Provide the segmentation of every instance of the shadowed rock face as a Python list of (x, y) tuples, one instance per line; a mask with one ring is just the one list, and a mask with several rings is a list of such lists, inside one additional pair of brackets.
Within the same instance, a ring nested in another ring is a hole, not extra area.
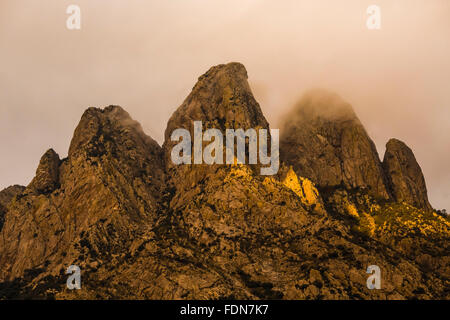
[(359, 188), (367, 188), (373, 196), (384, 199), (389, 199), (389, 194), (385, 184), (385, 180), (378, 154), (374, 144), (370, 138), (350, 105), (336, 95), (323, 90), (316, 89), (307, 93), (296, 107), (287, 117), (281, 133), (280, 149), (281, 158), (293, 167), (299, 175), (309, 178), (321, 188), (342, 186), (348, 189)]
[(49, 149), (41, 158), (39, 165), (36, 171), (36, 175), (28, 187), (29, 191), (34, 191), (40, 193), (49, 193), (53, 191), (59, 187), (59, 168), (60, 160), (59, 156), (53, 149)]
[(424, 177), (421, 169), (411, 149), (406, 144), (399, 140), (395, 139), (391, 139), (386, 146), (386, 151), (383, 162), (383, 167), (391, 188), (394, 197), (396, 201), (401, 202), (403, 201), (422, 209), (433, 210), (428, 200), (427, 191)]
[(53, 276), (57, 275), (70, 264), (75, 263), (85, 267), (94, 260), (109, 261), (114, 254), (119, 255), (127, 251), (135, 237), (144, 231), (147, 226), (157, 219), (161, 199), (164, 174), (162, 159), (162, 150), (157, 143), (143, 133), (139, 124), (130, 118), (127, 112), (115, 105), (104, 109), (89, 108), (83, 115), (72, 139), (68, 158), (61, 161), (53, 150), (46, 152), (41, 160), (35, 177), (21, 198), (11, 204), (3, 226), (0, 242), (0, 279), (4, 280), (22, 276), (27, 269), (48, 268)]
[(2, 229), (5, 215), (8, 210), (7, 208), (12, 199), (19, 195), (22, 194), (26, 187), (18, 185), (14, 185), (9, 187), (8, 187), (0, 191), (0, 232)]
[(3, 207), (7, 207), (9, 203), (15, 196), (19, 195), (25, 190), (24, 186), (17, 185), (13, 185), (13, 186), (8, 187), (0, 191), (0, 203)]

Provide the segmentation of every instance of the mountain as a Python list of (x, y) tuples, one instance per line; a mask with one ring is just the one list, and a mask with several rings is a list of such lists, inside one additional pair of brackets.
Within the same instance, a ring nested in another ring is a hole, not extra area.
[[(403, 161), (404, 149), (392, 148), (393, 157), (382, 165), (374, 146), (352, 108), (334, 95), (318, 91), (310, 93), (292, 112), (282, 132), (280, 151), (282, 162), (276, 176), (260, 175), (259, 165), (233, 164), (173, 164), (170, 153), (177, 142), (170, 138), (175, 129), (185, 128), (194, 137), (194, 121), (201, 121), (204, 129), (271, 129), (248, 85), (246, 68), (237, 62), (213, 67), (199, 78), (191, 93), (169, 119), (162, 148), (144, 133), (140, 125), (121, 107), (89, 108), (83, 114), (72, 139), (67, 158), (62, 159), (51, 149), (41, 158), (34, 180), (25, 188), (18, 187), (0, 192), (4, 223), (0, 233), (0, 298), (112, 299), (416, 299), (448, 299), (450, 222), (429, 208), (415, 205), (400, 186), (404, 178), (407, 186), (417, 186), (422, 193), (420, 181)], [(379, 291), (366, 289), (367, 267), (375, 264), (381, 268), (383, 285)], [(66, 289), (66, 269), (71, 265), (80, 266), (82, 275), (82, 290)]]

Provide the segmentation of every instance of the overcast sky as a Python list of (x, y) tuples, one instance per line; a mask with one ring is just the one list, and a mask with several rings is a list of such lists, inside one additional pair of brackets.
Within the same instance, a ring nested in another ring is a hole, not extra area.
[[(112, 104), (122, 105), (136, 120), (142, 122), (145, 132), (161, 143), (168, 118), (189, 93), (199, 76), (216, 64), (238, 61), (246, 66), (253, 91), (272, 128), (277, 128), (280, 117), (294, 105), (304, 91), (314, 87), (323, 87), (336, 92), (352, 104), (376, 144), (382, 158), (388, 138), (395, 137), (404, 141), (412, 148), (424, 172), (432, 206), (450, 209), (450, 150), (449, 146), (450, 108), (450, 0), (329, 0), (325, 1), (281, 0), (70, 0), (0, 0), (0, 141), (2, 153), (0, 159), (0, 189), (15, 183), (26, 185), (31, 181), (41, 156), (48, 148), (53, 147), (62, 157), (66, 156), (72, 134), (84, 110), (89, 106), (102, 107)], [(81, 7), (81, 30), (67, 30), (66, 25), (66, 9), (72, 3)], [(381, 9), (381, 30), (370, 30), (366, 28), (367, 6), (377, 4)]]

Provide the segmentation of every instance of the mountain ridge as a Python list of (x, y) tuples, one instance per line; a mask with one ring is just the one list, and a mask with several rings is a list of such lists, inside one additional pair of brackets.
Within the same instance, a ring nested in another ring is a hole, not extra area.
[[(342, 169), (335, 170), (325, 162), (317, 168), (322, 176), (316, 176), (296, 163), (314, 163), (315, 153), (304, 155), (295, 148), (300, 141), (281, 138), (280, 152), (282, 161), (278, 175), (261, 177), (252, 165), (175, 165), (168, 163), (171, 146), (170, 132), (177, 128), (185, 128), (192, 132), (192, 120), (204, 121), (205, 127), (232, 128), (270, 128), (247, 82), (247, 72), (241, 63), (214, 66), (200, 78), (190, 94), (168, 121), (164, 144), (160, 146), (144, 133), (140, 125), (121, 107), (90, 108), (85, 111), (74, 133), (67, 158), (61, 159), (51, 148), (43, 155), (34, 178), (27, 188), (17, 188), (3, 205), (4, 224), (0, 231), (0, 298), (107, 299), (111, 298), (148, 299), (434, 299), (448, 299), (449, 267), (448, 244), (450, 225), (447, 219), (438, 216), (422, 200), (417, 207), (409, 203), (411, 193), (425, 200), (426, 192), (420, 178), (412, 179), (408, 170), (397, 176), (391, 166), (404, 158), (416, 166), (407, 148), (393, 149), (395, 158), (383, 167), (373, 143), (351, 107), (343, 102), (344, 116), (327, 118), (315, 109), (316, 103), (309, 103), (307, 111), (313, 121), (304, 128), (293, 121), (287, 128), (295, 134), (301, 130), (302, 144), (322, 146)], [(365, 269), (372, 264), (380, 265), (385, 285), (381, 290), (367, 290)], [(82, 290), (71, 291), (65, 288), (65, 271), (73, 263), (82, 269)], [(400, 188), (403, 177), (408, 177), (408, 188)], [(361, 154), (369, 161), (369, 167), (358, 159)], [(404, 192), (414, 187), (415, 193)]]

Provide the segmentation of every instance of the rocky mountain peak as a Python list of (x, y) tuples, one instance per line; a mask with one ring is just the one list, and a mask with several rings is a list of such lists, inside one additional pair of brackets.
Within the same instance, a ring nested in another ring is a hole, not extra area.
[(79, 152), (83, 153), (86, 152), (90, 155), (99, 155), (107, 152), (106, 147), (124, 148), (128, 150), (136, 149), (145, 153), (150, 153), (154, 155), (160, 153), (160, 146), (151, 138), (145, 134), (139, 122), (132, 119), (128, 113), (121, 106), (109, 106), (103, 109), (89, 107), (84, 113), (74, 133), (69, 150), (69, 158), (74, 156)]
[(263, 114), (259, 105), (253, 95), (247, 80), (247, 72), (245, 68), (242, 64), (233, 62), (212, 67), (204, 75), (200, 76), (192, 91), (182, 104), (173, 114), (169, 120), (165, 133), (164, 151), (169, 154), (173, 143), (170, 139), (171, 134), (175, 129), (184, 128), (193, 133), (193, 121), (202, 121), (204, 130), (210, 128), (220, 129), (224, 134), (227, 128), (237, 129), (241, 128), (245, 130), (249, 128), (269, 128), (269, 125)]
[(28, 189), (39, 193), (49, 193), (53, 191), (59, 187), (59, 170), (60, 160), (59, 155), (52, 149), (48, 149), (41, 158), (37, 169), (36, 174), (31, 183), (29, 184)]
[[(93, 171), (102, 180), (111, 180), (121, 179), (121, 181), (110, 181), (111, 184), (128, 184), (146, 194), (142, 198), (150, 201), (153, 212), (156, 207), (156, 199), (160, 196), (164, 178), (164, 170), (162, 149), (155, 140), (145, 134), (140, 123), (133, 119), (122, 107), (111, 105), (103, 109), (95, 108), (88, 108), (84, 113), (75, 131), (70, 145), (67, 165), (63, 167), (64, 181), (68, 180), (74, 171)], [(91, 164), (87, 168), (83, 163)], [(139, 186), (136, 181), (141, 182)]]
[(383, 167), (395, 200), (399, 202), (403, 201), (422, 209), (431, 210), (432, 208), (428, 200), (426, 184), (422, 171), (411, 149), (403, 142), (397, 139), (390, 139), (386, 146), (386, 150), (383, 162)]
[(320, 188), (342, 186), (348, 189), (359, 188), (368, 189), (373, 196), (385, 199), (389, 198), (381, 163), (375, 146), (351, 106), (337, 95), (322, 89), (316, 89), (306, 93), (291, 113), (289, 113), (282, 127), (280, 146), (281, 158), (293, 167), (298, 174), (312, 180)]

